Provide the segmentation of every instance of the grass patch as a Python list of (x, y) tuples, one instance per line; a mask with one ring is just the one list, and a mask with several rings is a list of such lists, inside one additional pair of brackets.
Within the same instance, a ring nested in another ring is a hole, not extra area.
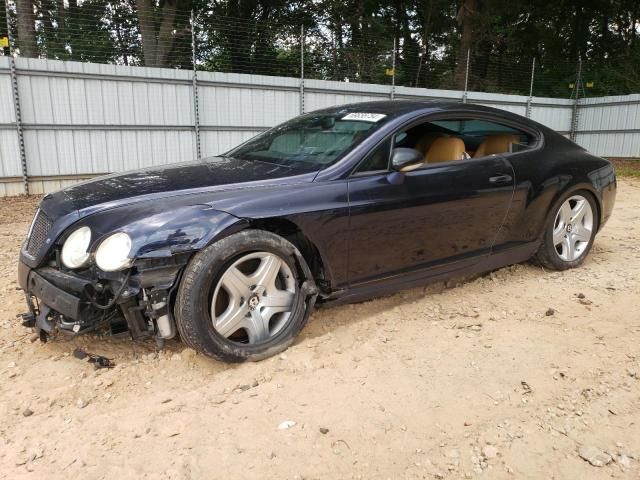
[(616, 175), (620, 177), (631, 177), (640, 178), (640, 159), (624, 159), (610, 158), (609, 160), (614, 164), (616, 171)]

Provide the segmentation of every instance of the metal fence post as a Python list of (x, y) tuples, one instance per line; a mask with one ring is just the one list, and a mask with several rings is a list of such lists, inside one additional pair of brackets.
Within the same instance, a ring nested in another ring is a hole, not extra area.
[(530, 86), (530, 90), (529, 95), (526, 106), (526, 118), (531, 118), (532, 103), (533, 95), (533, 90), (535, 70), (536, 60), (534, 56), (532, 63), (531, 75)]
[(395, 94), (395, 90), (396, 68), (396, 40), (395, 37), (393, 42), (392, 63), (392, 79), (390, 95), (390, 100), (394, 100)]
[(570, 139), (575, 142), (576, 140), (579, 121), (579, 100), (580, 90), (582, 86), (582, 63), (581, 54), (579, 54), (578, 61), (577, 74), (576, 81), (574, 85), (575, 97), (573, 108), (571, 126), (570, 135)]
[(193, 73), (192, 78), (193, 102), (194, 114), (194, 128), (197, 158), (199, 161), (202, 157), (201, 152), (200, 129), (199, 110), (198, 89), (196, 55), (196, 42), (195, 29), (196, 23), (194, 14), (192, 9), (191, 14), (192, 60), (192, 69)]
[(13, 50), (14, 40), (11, 32), (10, 23), (10, 17), (9, 2), (5, 0), (5, 7), (7, 35), (9, 42), (9, 53), (10, 75), (12, 87), (12, 93), (14, 108), (16, 129), (18, 140), (21, 164), (23, 187), (24, 194), (29, 195), (29, 181), (25, 146), (21, 115), (19, 91), (18, 86), (17, 71), (15, 65), (15, 60), (13, 54)]
[(301, 25), (300, 30), (300, 70), (299, 103), (299, 113), (304, 115), (305, 109), (305, 105), (304, 78), (304, 52), (305, 42), (304, 31), (304, 27), (305, 26)]
[(470, 47), (467, 52), (466, 67), (465, 74), (465, 78), (464, 91), (462, 101), (463, 103), (467, 103), (468, 91), (469, 65), (470, 67)]

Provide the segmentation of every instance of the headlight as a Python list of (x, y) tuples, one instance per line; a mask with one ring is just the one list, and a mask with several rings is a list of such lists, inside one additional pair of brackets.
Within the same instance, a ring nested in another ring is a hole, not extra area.
[(89, 258), (88, 248), (91, 240), (91, 231), (89, 227), (84, 226), (79, 228), (69, 235), (64, 244), (62, 250), (61, 258), (64, 265), (71, 269), (79, 268), (85, 264)]
[(128, 234), (121, 232), (112, 235), (103, 240), (96, 252), (95, 257), (96, 264), (101, 270), (109, 272), (121, 270), (130, 266), (132, 261), (129, 257), (132, 244), (131, 239)]

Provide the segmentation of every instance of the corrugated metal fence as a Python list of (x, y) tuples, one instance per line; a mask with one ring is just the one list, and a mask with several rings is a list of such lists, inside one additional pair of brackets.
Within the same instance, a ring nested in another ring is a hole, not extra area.
[[(221, 153), (263, 130), (297, 115), (303, 110), (309, 111), (338, 104), (384, 99), (436, 98), (462, 101), (463, 92), (326, 81), (290, 78), (223, 73), (197, 72), (198, 116), (195, 115), (193, 77), (191, 71), (15, 58), (15, 73), (12, 77), (10, 58), (0, 56), (0, 196), (25, 193), (23, 159), (30, 193), (49, 192), (79, 180), (99, 174), (193, 159), (197, 157), (196, 136), (196, 118), (199, 127), (202, 156)], [(576, 119), (573, 100), (467, 92), (466, 101), (495, 107), (525, 115), (566, 135), (574, 133), (577, 142), (599, 155), (617, 157), (640, 157), (640, 95), (579, 100)], [(12, 78), (16, 80), (21, 118), (17, 123)], [(21, 156), (18, 124), (22, 128), (25, 156)]]

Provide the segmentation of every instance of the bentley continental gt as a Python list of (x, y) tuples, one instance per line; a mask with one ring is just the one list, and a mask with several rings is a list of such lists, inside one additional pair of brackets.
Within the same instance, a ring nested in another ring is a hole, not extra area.
[(616, 193), (616, 177), (611, 162), (594, 155), (545, 126), (509, 112), (476, 105), (428, 101), (381, 101), (340, 106), (308, 113), (277, 126), (216, 157), (100, 177), (43, 197), (19, 254), (19, 280), (29, 311), (22, 316), (24, 325), (35, 329), (44, 341), (56, 331), (76, 335), (97, 330), (113, 334), (127, 332), (134, 340), (154, 337), (160, 341), (179, 335), (183, 342), (206, 355), (225, 361), (260, 360), (281, 351), (292, 343), (317, 305), (358, 301), (454, 276), (477, 274), (533, 258), (547, 269), (562, 270), (579, 266), (591, 250), (595, 237), (612, 213)]

